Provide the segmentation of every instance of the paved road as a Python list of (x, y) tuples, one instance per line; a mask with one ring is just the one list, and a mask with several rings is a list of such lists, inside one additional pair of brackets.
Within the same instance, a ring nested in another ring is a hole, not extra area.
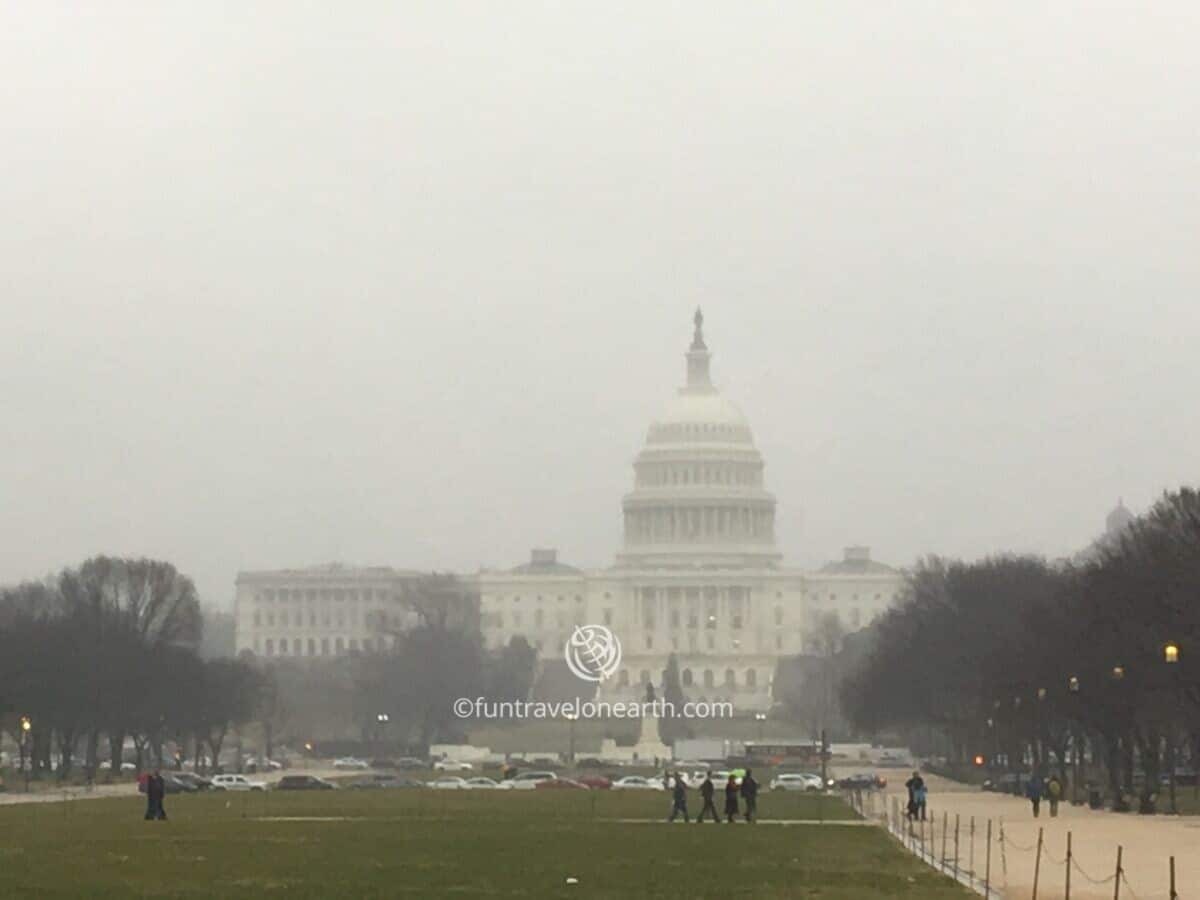
[[(968, 836), (972, 816), (976, 826), (975, 863), (977, 871), (983, 871), (987, 821), (991, 818), (995, 837), (992, 861), (993, 883), (1004, 889), (1005, 898), (1030, 898), (1032, 891), (1038, 831), (1043, 828), (1044, 848), (1039, 875), (1039, 900), (1062, 898), (1065, 893), (1065, 857), (1068, 831), (1072, 834), (1072, 849), (1077, 864), (1071, 875), (1071, 900), (1111, 900), (1118, 845), (1123, 847), (1122, 865), (1127, 879), (1121, 890), (1121, 898), (1169, 898), (1169, 857), (1176, 856), (1177, 890), (1182, 897), (1200, 897), (1200, 817), (1142, 816), (1101, 811), (1061, 804), (1058, 818), (1050, 819), (1044, 801), (1040, 819), (1033, 819), (1029, 802), (1015, 796), (992, 794), (935, 776), (926, 776), (929, 792), (928, 804), (934, 829), (932, 843), (935, 855), (941, 856), (941, 825), (944, 813), (949, 823), (948, 855), (953, 856), (953, 825), (956, 815), (960, 823), (960, 866), (970, 867)], [(908, 773), (889, 769), (887, 796), (905, 801), (903, 783)], [(1006, 839), (1002, 855), (998, 838), (1002, 822)], [(1101, 886), (1087, 880), (1105, 881)]]

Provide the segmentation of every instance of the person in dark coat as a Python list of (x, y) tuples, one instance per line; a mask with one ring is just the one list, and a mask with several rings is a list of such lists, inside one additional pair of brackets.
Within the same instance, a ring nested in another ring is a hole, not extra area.
[(908, 793), (907, 813), (910, 820), (918, 818), (924, 819), (925, 784), (918, 771), (914, 771), (911, 778), (905, 783)]
[(725, 813), (727, 817), (727, 822), (731, 824), (739, 813), (738, 802), (738, 787), (734, 774), (729, 774), (725, 787)]
[(740, 789), (741, 796), (745, 801), (745, 818), (748, 823), (753, 822), (756, 817), (756, 803), (757, 799), (758, 785), (752, 776), (751, 770), (747, 769), (743, 777)]
[(167, 818), (163, 804), (163, 800), (165, 793), (165, 782), (157, 768), (146, 780), (147, 808), (145, 820), (158, 819), (164, 820)]
[(686, 804), (686, 786), (680, 774), (677, 771), (674, 775), (673, 802), (671, 813), (667, 821), (671, 822), (675, 820), (677, 814), (682, 813), (685, 823), (689, 821), (689, 816)]
[(705, 779), (700, 786), (700, 792), (703, 802), (702, 809), (697, 819), (697, 824), (703, 822), (706, 814), (711, 812), (712, 818), (714, 822), (719, 823), (720, 819), (714, 805), (713, 800), (715, 791), (715, 787), (712, 781), (711, 772), (707, 772)]
[(1040, 804), (1045, 788), (1043, 780), (1040, 774), (1036, 773), (1031, 776), (1026, 788), (1026, 797), (1030, 801), (1034, 818), (1038, 818), (1040, 811)]

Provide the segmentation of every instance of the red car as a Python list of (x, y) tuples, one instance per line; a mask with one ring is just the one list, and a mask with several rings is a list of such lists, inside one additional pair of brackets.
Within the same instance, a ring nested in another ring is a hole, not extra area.
[(579, 783), (593, 789), (610, 789), (612, 785), (612, 780), (601, 775), (592, 775), (585, 775), (576, 779)]
[(535, 789), (581, 789), (585, 790), (589, 789), (588, 785), (569, 778), (559, 777), (552, 780), (547, 780), (539, 782), (535, 785)]

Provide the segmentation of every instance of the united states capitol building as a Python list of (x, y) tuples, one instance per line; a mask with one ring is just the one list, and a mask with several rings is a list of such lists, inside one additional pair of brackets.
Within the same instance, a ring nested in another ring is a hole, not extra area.
[[(503, 571), (483, 571), (464, 579), (478, 592), (480, 626), (486, 646), (497, 649), (519, 635), (527, 639), (545, 663), (563, 661), (565, 646), (576, 625), (604, 625), (617, 636), (623, 649), (620, 667), (600, 688), (601, 698), (641, 699), (648, 681), (658, 685), (671, 653), (676, 655), (685, 694), (691, 699), (732, 700), (739, 711), (768, 708), (777, 660), (816, 650), (819, 623), (835, 615), (847, 633), (866, 626), (900, 597), (903, 573), (872, 559), (866, 547), (847, 547), (843, 559), (811, 572), (785, 567), (775, 536), (776, 499), (766, 486), (763, 461), (744, 413), (713, 384), (701, 313), (696, 312), (692, 342), (686, 353), (686, 380), (648, 429), (645, 443), (635, 460), (633, 486), (623, 499), (624, 540), (612, 567), (585, 571), (559, 560), (554, 550), (534, 550), (528, 563)], [(237, 649), (267, 656), (326, 656), (385, 648), (378, 624), (404, 622), (403, 591), (419, 573), (390, 569), (329, 566), (310, 569), (239, 573), (235, 598)]]
[(534, 551), (529, 562), (506, 572), (482, 572), (478, 577), (483, 629), (488, 646), (502, 646), (517, 634), (527, 637), (544, 660), (560, 659), (575, 624), (602, 624), (618, 635), (623, 659), (615, 675), (600, 686), (601, 698), (641, 699), (648, 681), (658, 685), (671, 653), (677, 658), (685, 694), (692, 699), (731, 699), (739, 710), (769, 707), (776, 661), (814, 650), (818, 620), (832, 612), (847, 632), (864, 627), (898, 599), (904, 581), (901, 572), (871, 559), (866, 547), (847, 548), (843, 559), (812, 573), (785, 567), (775, 537), (776, 500), (764, 481), (764, 462), (744, 413), (713, 384), (701, 313), (697, 310), (692, 342), (686, 354), (686, 381), (648, 428), (645, 443), (635, 460), (633, 488), (623, 499), (624, 541), (611, 568), (584, 571), (561, 562), (551, 550)]

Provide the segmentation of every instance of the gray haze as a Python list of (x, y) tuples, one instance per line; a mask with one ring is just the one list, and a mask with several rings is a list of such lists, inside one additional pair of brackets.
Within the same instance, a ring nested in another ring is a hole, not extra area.
[(1197, 481), (1200, 236), (1200, 16), (1194, 3), (850, 4), (254, 4), (8, 3), (0, 14), (0, 421), (0, 582), (38, 576), (97, 552), (161, 555), (195, 577), (207, 602), (228, 603), (236, 570), (330, 561), (469, 570), (519, 563), (532, 545), (554, 545), (572, 563), (606, 565), (620, 542), (619, 501), (649, 420), (681, 381), (693, 307), (703, 305), (715, 379), (748, 413), (779, 499), (779, 543), (790, 563), (816, 563), (859, 541), (896, 564), (928, 551), (971, 556), (1001, 549), (1069, 553), (1093, 538), (1119, 494), (1140, 511), (1165, 487)]

